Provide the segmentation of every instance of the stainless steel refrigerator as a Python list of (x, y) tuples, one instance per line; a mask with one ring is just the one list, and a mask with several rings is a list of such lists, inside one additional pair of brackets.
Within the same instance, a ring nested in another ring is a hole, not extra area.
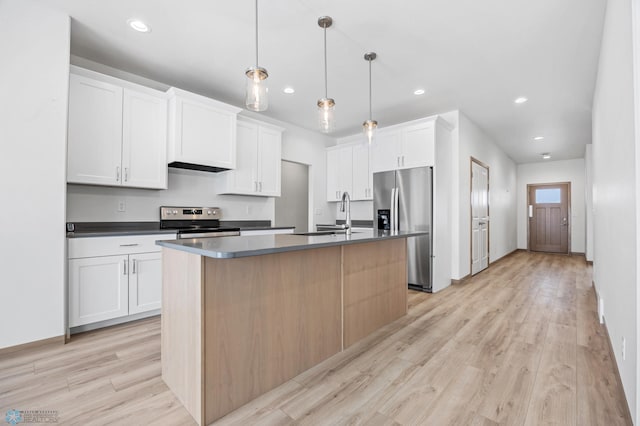
[(430, 166), (410, 169), (373, 173), (374, 226), (379, 230), (386, 230), (392, 233), (397, 230), (416, 231), (427, 231), (429, 235), (417, 237), (411, 237), (407, 239), (408, 287), (414, 289), (428, 292), (432, 292), (432, 260), (433, 184), (433, 171)]

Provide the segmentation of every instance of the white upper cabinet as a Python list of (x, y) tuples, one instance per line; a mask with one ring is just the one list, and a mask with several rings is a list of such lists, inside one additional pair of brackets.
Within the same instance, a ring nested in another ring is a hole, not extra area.
[(283, 129), (272, 125), (245, 118), (239, 118), (237, 122), (237, 163), (235, 169), (223, 172), (218, 175), (221, 180), (221, 189), (218, 193), (229, 194), (264, 196), (280, 196), (281, 188), (281, 143)]
[(395, 170), (399, 165), (399, 160), (401, 149), (401, 134), (400, 130), (388, 130), (380, 129), (373, 139), (370, 152), (371, 154), (371, 164), (372, 172)]
[(81, 183), (103, 185), (121, 185), (121, 172), (123, 105), (123, 88), (109, 83), (70, 73), (69, 90), (68, 143), (68, 158), (67, 181), (73, 183)]
[(353, 200), (353, 150), (352, 146), (335, 146), (327, 149), (327, 201), (340, 201), (344, 192), (348, 192)]
[(421, 120), (380, 130), (373, 141), (371, 149), (371, 166), (373, 174), (375, 172), (435, 165), (435, 149), (436, 127), (440, 125), (444, 125), (442, 119), (435, 117)]
[(221, 102), (175, 88), (170, 88), (167, 93), (169, 97), (169, 138), (168, 163), (184, 163), (214, 169), (236, 169), (236, 125), (237, 115), (240, 109)]
[(167, 102), (165, 98), (125, 89), (123, 99), (124, 112), (123, 121), (122, 184), (128, 186), (146, 188), (167, 188), (167, 162), (166, 158), (167, 122)]
[(364, 144), (353, 145), (352, 165), (353, 187), (353, 194), (351, 194), (351, 200), (372, 200), (372, 184), (373, 182), (370, 164), (370, 152), (368, 143)]
[(73, 183), (162, 189), (167, 187), (166, 149), (167, 133), (167, 101), (164, 93), (90, 71), (72, 67), (69, 89), (68, 154), (67, 181)]

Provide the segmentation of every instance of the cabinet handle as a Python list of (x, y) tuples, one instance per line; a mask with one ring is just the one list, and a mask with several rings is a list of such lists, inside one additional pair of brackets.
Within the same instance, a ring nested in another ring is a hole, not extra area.
[(116, 181), (119, 182), (120, 182), (121, 176), (121, 171), (120, 166), (117, 166), (116, 169)]
[(136, 259), (133, 259), (132, 262), (132, 274), (136, 274)]
[(256, 181), (254, 181), (254, 192), (258, 192), (258, 182)]
[(405, 157), (403, 154), (402, 159), (402, 166), (406, 165), (405, 164)]
[(130, 247), (137, 246), (140, 244), (136, 243), (132, 243), (130, 244), (120, 244), (120, 247)]
[(400, 166), (400, 158), (398, 155), (397, 160), (397, 166)]
[(127, 182), (128, 180), (128, 168), (124, 168), (124, 181)]
[(259, 182), (259, 192), (262, 192), (262, 182)]
[(127, 268), (127, 262), (128, 262), (127, 260), (123, 260), (124, 270), (123, 274), (126, 275), (128, 275)]

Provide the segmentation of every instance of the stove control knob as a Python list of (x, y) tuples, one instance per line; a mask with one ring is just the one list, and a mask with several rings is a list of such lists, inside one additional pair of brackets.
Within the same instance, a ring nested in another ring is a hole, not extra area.
[(208, 215), (211, 215), (212, 213), (211, 209), (210, 211), (209, 209), (207, 212)]
[(178, 214), (177, 213), (177, 210), (173, 210), (172, 213), (174, 215)]

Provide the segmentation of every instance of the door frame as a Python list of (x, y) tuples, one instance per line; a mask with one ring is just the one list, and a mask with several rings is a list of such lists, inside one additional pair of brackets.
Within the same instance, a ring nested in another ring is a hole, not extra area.
[[(487, 248), (488, 251), (487, 256), (487, 270), (491, 263), (490, 250), (490, 233), (491, 225), (490, 202), (490, 167), (485, 163), (471, 156), (470, 155), (469, 172), (470, 170), (469, 181), (470, 194), (469, 203), (469, 211), (470, 215), (469, 220), (469, 234), (470, 238), (469, 255), (469, 276), (472, 276), (473, 254), (473, 215), (471, 197), (473, 189), (472, 177), (473, 169), (473, 163), (475, 163), (487, 170), (487, 212), (489, 219), (487, 226), (487, 237), (488, 235)], [(478, 272), (479, 273), (485, 270), (484, 269)]]
[(567, 227), (568, 237), (568, 244), (567, 253), (556, 253), (554, 254), (567, 255), (571, 255), (571, 228), (572, 224), (571, 207), (571, 181), (567, 182), (555, 182), (543, 183), (527, 184), (525, 202), (526, 202), (525, 207), (526, 224), (527, 232), (527, 251), (531, 253), (530, 244), (530, 224), (528, 212), (529, 201), (530, 187), (535, 186), (560, 185), (567, 185), (567, 215), (568, 223)]

